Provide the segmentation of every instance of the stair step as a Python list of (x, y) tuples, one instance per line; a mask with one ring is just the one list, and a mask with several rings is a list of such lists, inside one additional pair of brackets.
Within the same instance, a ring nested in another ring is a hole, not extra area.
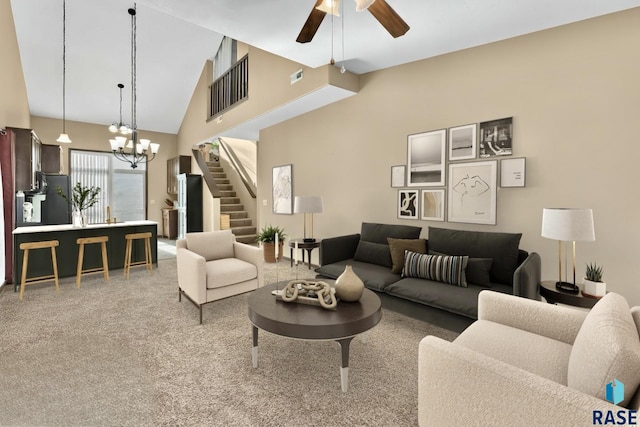
[(222, 184), (216, 183), (217, 186), (220, 191), (233, 191), (233, 186), (229, 184)]
[(220, 204), (223, 205), (238, 204), (240, 203), (240, 199), (237, 197), (220, 197)]
[(232, 221), (236, 219), (243, 219), (248, 218), (248, 213), (245, 211), (228, 211), (224, 213), (230, 216), (230, 221)]
[(232, 197), (236, 197), (236, 192), (232, 190), (220, 190), (220, 192), (221, 198)]
[(232, 229), (235, 228), (245, 226), (250, 226), (252, 225), (252, 221), (251, 219), (247, 217), (248, 218), (230, 218), (230, 225)]
[(223, 179), (227, 179), (227, 177), (226, 173), (222, 172), (223, 173), (217, 172), (213, 172), (212, 175), (214, 179), (214, 180)]
[(230, 212), (240, 211), (244, 210), (244, 206), (241, 204), (229, 204), (225, 205), (220, 205), (221, 212), (227, 213)]
[(214, 178), (214, 182), (217, 184), (215, 185), (219, 187), (222, 185), (229, 185), (230, 188), (232, 188), (231, 184), (229, 179), (218, 178)]
[(220, 167), (220, 162), (218, 161), (207, 161), (205, 162), (208, 167)]
[(256, 244), (257, 237), (258, 236), (254, 234), (252, 235), (244, 235), (236, 236), (236, 241), (247, 244)]
[(232, 233), (238, 236), (239, 235), (251, 235), (251, 234), (255, 235), (256, 233), (256, 227), (252, 226), (245, 226), (243, 227), (231, 227)]
[(224, 173), (224, 168), (220, 166), (217, 167), (213, 166), (209, 166), (208, 169), (210, 172), (215, 173), (213, 172), (220, 173)]

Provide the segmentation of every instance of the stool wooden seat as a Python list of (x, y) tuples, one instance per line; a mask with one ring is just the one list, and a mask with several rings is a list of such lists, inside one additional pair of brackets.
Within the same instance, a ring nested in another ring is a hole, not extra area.
[[(128, 280), (131, 267), (145, 265), (146, 269), (152, 272), (150, 239), (152, 236), (152, 232), (145, 232), (143, 233), (131, 233), (125, 235), (126, 242), (124, 266), (124, 274)], [(139, 261), (131, 262), (132, 250), (132, 244), (133, 240), (137, 240), (140, 239), (144, 239), (145, 255), (145, 261)]]
[[(33, 284), (54, 280), (57, 292), (59, 290), (58, 273), (56, 252), (55, 248), (60, 245), (58, 240), (51, 240), (49, 241), (25, 242), (20, 244), (19, 248), (24, 251), (22, 268), (21, 283), (19, 298), (21, 300), (23, 299), (24, 291), (27, 284)], [(27, 278), (29, 251), (37, 249), (43, 249), (46, 248), (50, 248), (52, 261), (53, 274), (49, 275)]]
[[(109, 239), (108, 236), (97, 236), (93, 237), (79, 238), (75, 241), (80, 246), (78, 256), (77, 267), (76, 282), (77, 288), (80, 288), (82, 275), (96, 274), (102, 272), (104, 277), (105, 281), (109, 282), (109, 271), (106, 247), (106, 243)], [(83, 269), (84, 253), (85, 245), (90, 244), (95, 244), (97, 243), (101, 243), (102, 263), (102, 267), (98, 267), (86, 269)]]

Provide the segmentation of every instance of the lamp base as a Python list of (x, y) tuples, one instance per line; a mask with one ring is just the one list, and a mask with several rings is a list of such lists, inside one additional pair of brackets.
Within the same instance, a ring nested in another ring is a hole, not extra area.
[(311, 243), (316, 242), (316, 239), (314, 238), (303, 238), (303, 242), (306, 243)]
[(579, 287), (574, 284), (566, 282), (556, 282), (556, 289), (560, 290), (561, 291), (574, 294), (578, 294), (580, 291)]

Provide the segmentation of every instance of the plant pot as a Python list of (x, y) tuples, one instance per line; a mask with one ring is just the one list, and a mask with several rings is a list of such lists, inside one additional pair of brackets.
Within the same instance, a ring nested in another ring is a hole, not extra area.
[[(263, 245), (263, 253), (265, 262), (274, 263), (276, 262), (275, 255), (275, 242), (264, 242)], [(283, 255), (283, 241), (279, 241), (278, 261), (282, 259)]]
[(606, 293), (606, 282), (594, 282), (588, 279), (584, 279), (583, 292), (585, 295), (595, 297), (603, 297)]

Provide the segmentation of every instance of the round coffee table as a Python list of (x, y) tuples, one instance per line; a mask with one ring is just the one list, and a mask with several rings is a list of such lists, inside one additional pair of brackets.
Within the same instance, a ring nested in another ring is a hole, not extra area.
[(372, 291), (365, 289), (361, 298), (358, 302), (339, 302), (335, 310), (327, 310), (321, 307), (292, 302), (279, 301), (271, 292), (277, 289), (281, 289), (289, 282), (282, 282), (278, 284), (266, 285), (253, 292), (248, 299), (248, 315), (253, 326), (252, 331), (253, 340), (252, 355), (253, 368), (258, 368), (258, 328), (285, 337), (308, 340), (335, 340), (340, 344), (342, 356), (341, 372), (341, 383), (342, 391), (346, 392), (348, 388), (349, 346), (351, 341), (355, 336), (371, 329), (381, 320), (382, 315), (380, 298)]

